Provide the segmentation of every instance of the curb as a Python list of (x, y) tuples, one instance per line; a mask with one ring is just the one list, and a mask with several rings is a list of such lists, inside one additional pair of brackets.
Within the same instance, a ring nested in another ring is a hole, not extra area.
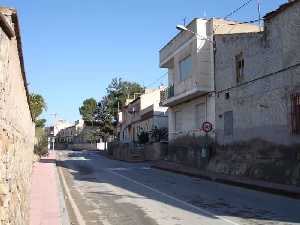
[(55, 152), (55, 175), (57, 179), (57, 187), (59, 198), (59, 202), (61, 218), (62, 225), (71, 225), (70, 219), (68, 213), (65, 201), (64, 193), (61, 182), (59, 177), (57, 164), (57, 152)]

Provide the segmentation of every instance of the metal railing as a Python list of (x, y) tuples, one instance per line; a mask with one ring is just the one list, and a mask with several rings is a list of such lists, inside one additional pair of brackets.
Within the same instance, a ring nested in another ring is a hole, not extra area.
[(174, 85), (170, 85), (169, 87), (165, 89), (160, 92), (160, 102), (161, 104), (168, 99), (172, 97), (174, 97), (175, 93), (174, 92)]

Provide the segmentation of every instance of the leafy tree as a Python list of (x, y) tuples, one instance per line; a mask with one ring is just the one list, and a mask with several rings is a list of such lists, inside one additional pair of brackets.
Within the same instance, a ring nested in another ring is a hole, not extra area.
[(37, 118), (42, 114), (43, 110), (46, 110), (47, 108), (46, 102), (45, 101), (43, 97), (39, 94), (31, 93), (29, 97), (30, 105), (31, 112), (32, 112), (33, 119), (35, 122)]
[(98, 125), (96, 131), (95, 135), (99, 138), (100, 138), (105, 142), (107, 142), (108, 138), (113, 134), (114, 130), (112, 123), (113, 118), (108, 107), (107, 100), (107, 99), (105, 96), (97, 105), (94, 115), (95, 121), (97, 124)]
[(94, 98), (90, 98), (83, 101), (83, 105), (79, 108), (80, 115), (81, 115), (83, 120), (88, 122), (92, 122), (94, 118), (94, 116), (93, 115), (97, 106), (97, 103), (95, 99)]
[(109, 111), (115, 120), (117, 119), (118, 109), (120, 109), (125, 105), (126, 99), (131, 98), (133, 98), (140, 94), (144, 93), (144, 87), (143, 87), (139, 84), (135, 82), (124, 81), (120, 78), (114, 78), (109, 85), (106, 90), (107, 92), (106, 103)]
[(32, 93), (29, 95), (30, 107), (33, 119), (36, 125), (36, 127), (40, 127), (41, 128), (45, 126), (46, 120), (44, 119), (38, 119), (38, 118), (42, 113), (43, 111), (47, 109), (47, 106), (45, 101), (43, 97), (39, 94)]
[(36, 127), (41, 128), (45, 127), (46, 119), (37, 119), (35, 123), (36, 125)]

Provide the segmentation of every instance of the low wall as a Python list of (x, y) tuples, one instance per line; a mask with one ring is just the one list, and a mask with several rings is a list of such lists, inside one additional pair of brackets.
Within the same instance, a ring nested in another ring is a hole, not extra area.
[(266, 181), (283, 184), (300, 186), (300, 146), (284, 146), (272, 144), (272, 143), (259, 140), (251, 140), (253, 141), (218, 147), (216, 155), (211, 159), (206, 169), (210, 171), (222, 174), (246, 177)]
[(167, 153), (168, 145), (166, 142), (155, 142), (153, 143), (145, 144), (144, 151), (145, 156), (145, 160), (153, 161), (158, 160), (164, 159)]
[[(104, 150), (104, 145), (103, 146), (98, 143), (84, 143), (82, 144), (70, 144), (68, 145), (68, 149), (77, 150)], [(99, 149), (102, 148), (103, 148), (103, 149)]]
[(142, 146), (135, 146), (134, 144), (124, 143), (113, 142), (108, 144), (108, 151), (110, 155), (112, 155), (113, 158), (117, 160), (132, 161), (142, 161), (145, 159), (144, 152), (144, 147)]
[(77, 150), (106, 150), (107, 148), (107, 143), (103, 143), (104, 142), (100, 143), (85, 143), (73, 144), (55, 143), (55, 149), (60, 150), (66, 149)]
[(269, 142), (257, 139), (223, 146), (217, 145), (210, 145), (208, 157), (203, 157), (202, 152), (203, 144), (199, 143), (195, 144), (193, 138), (188, 138), (184, 141), (182, 140), (175, 144), (171, 143), (168, 148), (168, 160), (187, 166), (197, 168), (202, 170), (226, 175), (243, 177), (275, 183), (300, 186), (300, 146), (287, 146), (279, 145)]

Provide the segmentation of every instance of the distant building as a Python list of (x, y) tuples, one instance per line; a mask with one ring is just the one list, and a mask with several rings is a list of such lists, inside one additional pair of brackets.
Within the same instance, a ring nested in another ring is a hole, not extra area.
[(145, 132), (149, 134), (156, 128), (167, 128), (168, 126), (167, 107), (161, 107), (159, 103), (160, 103), (160, 93), (161, 89), (146, 89), (144, 94), (137, 98), (128, 102), (119, 114), (118, 128), (117, 129), (119, 133), (120, 141), (124, 143), (133, 142), (138, 142), (138, 137), (141, 132)]
[(217, 141), (221, 144), (250, 140), (255, 138), (259, 138), (280, 144), (289, 144), (300, 143), (300, 30), (300, 0), (294, 0), (282, 5), (276, 10), (267, 14), (264, 18), (264, 31), (260, 32), (229, 34), (219, 34), (215, 35), (216, 46), (215, 65), (216, 107), (216, 135)]
[(59, 143), (74, 143), (76, 139), (78, 139), (81, 133), (84, 128), (84, 122), (81, 118), (80, 120), (75, 121), (73, 125), (66, 127), (62, 129), (57, 133), (56, 137), (56, 141)]
[(168, 68), (169, 87), (161, 93), (161, 105), (169, 107), (168, 111), (169, 123), (169, 139), (171, 140), (180, 135), (196, 134), (200, 135), (204, 133), (200, 130), (203, 122), (207, 121), (211, 123), (215, 126), (215, 97), (214, 92), (215, 88), (214, 71), (214, 50), (213, 39), (215, 34), (231, 33), (254, 32), (259, 30), (258, 26), (247, 24), (241, 24), (237, 22), (227, 21), (220, 19), (194, 19), (186, 27), (198, 35), (186, 31), (182, 31), (178, 34), (166, 45), (160, 51), (160, 68)]
[(56, 141), (58, 133), (63, 129), (67, 128), (68, 127), (72, 126), (72, 124), (63, 120), (60, 119), (60, 120), (55, 121), (54, 125), (52, 126), (45, 127), (45, 132), (48, 138), (48, 147), (49, 149), (53, 149), (53, 145)]

